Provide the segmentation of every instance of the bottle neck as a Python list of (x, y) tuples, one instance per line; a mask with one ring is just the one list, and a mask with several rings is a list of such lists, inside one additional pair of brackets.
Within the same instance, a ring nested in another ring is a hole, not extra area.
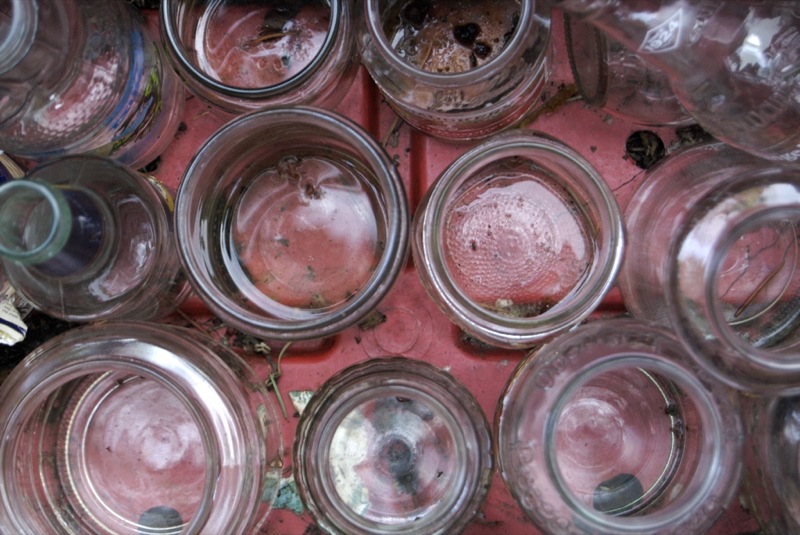
[(110, 232), (111, 219), (102, 201), (90, 190), (72, 186), (57, 186), (26, 180), (15, 180), (0, 186), (0, 255), (7, 261), (29, 264), (46, 276), (63, 277), (76, 274), (90, 265), (100, 254)]

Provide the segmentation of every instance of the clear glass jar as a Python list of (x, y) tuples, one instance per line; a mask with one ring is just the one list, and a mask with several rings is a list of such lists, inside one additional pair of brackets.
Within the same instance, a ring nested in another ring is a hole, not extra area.
[(777, 535), (800, 532), (800, 466), (797, 453), (800, 448), (800, 399), (796, 396), (766, 397), (743, 396), (743, 415), (746, 431), (744, 458), (745, 470), (742, 487), (743, 502), (752, 516), (758, 521), (760, 532), (766, 535)]
[(491, 439), (488, 424), (479, 405), (470, 393), (450, 375), (423, 361), (397, 357), (372, 359), (349, 367), (332, 377), (314, 394), (299, 421), (294, 450), (294, 471), (301, 497), (320, 528), (331, 534), (354, 535), (401, 533), (447, 534), (461, 532), (477, 512), (487, 493), (492, 471)]
[(447, 139), (475, 139), (487, 136), (518, 122), (538, 99), (546, 82), (549, 51), (550, 9), (545, 2), (519, 2), (515, 0), (472, 0), (460, 3), (457, 10), (448, 2), (433, 0), (365, 0), (364, 5), (365, 21), (360, 40), (362, 61), (387, 101), (402, 119), (425, 133)]
[(621, 214), (611, 191), (589, 163), (569, 147), (542, 134), (520, 131), (499, 134), (462, 155), (437, 178), (416, 211), (412, 241), (415, 263), (425, 289), (441, 309), (466, 332), (489, 344), (507, 347), (529, 347), (578, 324), (596, 308), (614, 282), (623, 254), (623, 227)]
[(586, 22), (564, 15), (566, 45), (572, 73), (581, 96), (585, 102), (610, 114), (641, 125), (654, 126), (672, 125), (677, 126), (688, 125), (694, 121), (672, 91), (668, 77), (657, 68), (650, 65), (635, 53)]
[(356, 44), (357, 14), (352, 0), (307, 0), (288, 2), (274, 0), (250, 3), (232, 0), (163, 0), (160, 7), (162, 40), (171, 62), (190, 90), (215, 108), (231, 114), (236, 114), (270, 105), (306, 104), (334, 108), (351, 85), (359, 65)]
[(40, 161), (66, 154), (89, 153), (112, 157), (136, 169), (155, 159), (172, 140), (181, 119), (185, 95), (183, 87), (171, 70), (164, 65), (158, 49), (138, 16), (126, 2), (117, 0), (0, 0), (0, 146), (9, 153)]
[(664, 328), (629, 319), (592, 321), (538, 348), (519, 364), (498, 404), (496, 419), (497, 458), (499, 471), (514, 498), (542, 532), (555, 534), (578, 533), (639, 534), (705, 532), (726, 509), (737, 488), (741, 465), (742, 428), (737, 409), (728, 390), (697, 370), (674, 335)]
[(673, 0), (653, 1), (627, 0), (550, 0), (549, 5), (591, 23), (659, 69), (669, 77), (673, 90), (686, 109), (702, 127), (718, 139), (769, 160), (796, 162), (800, 159), (800, 85), (796, 74), (800, 66), (800, 48), (798, 42), (800, 19), (797, 3), (791, 0), (764, 1)]
[(625, 214), (629, 243), (639, 244), (629, 249), (618, 282), (627, 308), (635, 316), (673, 327), (697, 361), (708, 371), (735, 388), (773, 393), (787, 388), (800, 392), (800, 354), (796, 348), (800, 334), (800, 273), (797, 269), (798, 227), (800, 223), (800, 170), (779, 166), (719, 143), (710, 143), (677, 152), (649, 170), (646, 178), (632, 199)]
[(0, 464), (4, 484), (0, 488), (0, 526), (12, 533), (107, 533), (132, 535), (166, 533), (251, 533), (265, 520), (277, 491), (282, 471), (282, 442), (275, 411), (264, 387), (242, 358), (195, 331), (146, 323), (110, 322), (72, 330), (43, 344), (15, 368), (0, 388)]
[(223, 320), (240, 330), (266, 339), (293, 340), (328, 336), (354, 324), (371, 312), (391, 287), (407, 258), (409, 211), (403, 183), (388, 154), (363, 129), (337, 114), (310, 107), (270, 108), (238, 117), (219, 130), (202, 146), (184, 174), (177, 196), (176, 216), (179, 250), (187, 273), (199, 297)]
[(111, 159), (92, 156), (66, 156), (36, 167), (25, 179), (9, 181), (0, 187), (0, 260), (11, 284), (24, 299), (49, 315), (72, 321), (91, 321), (111, 319), (131, 319), (152, 320), (168, 315), (180, 305), (190, 292), (175, 249), (173, 222), (173, 199), (171, 193), (154, 179), (145, 177)]

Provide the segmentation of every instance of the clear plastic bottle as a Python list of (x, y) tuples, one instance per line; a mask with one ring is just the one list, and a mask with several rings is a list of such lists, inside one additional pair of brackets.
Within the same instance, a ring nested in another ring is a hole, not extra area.
[(800, 158), (800, 78), (796, 75), (800, 65), (800, 6), (793, 0), (720, 1), (715, 0), (551, 0), (552, 5), (593, 24), (667, 74), (674, 91), (689, 113), (708, 131), (718, 138), (741, 149), (772, 160), (797, 162)]
[(619, 277), (619, 284), (626, 306), (633, 316), (673, 327), (701, 366), (722, 380), (739, 389), (776, 393), (788, 388), (798, 393), (800, 376), (800, 272), (797, 268), (800, 248), (800, 171), (794, 166), (774, 164), (719, 142), (695, 146), (673, 154), (648, 171), (646, 178), (629, 203), (625, 215), (629, 246)]
[(175, 75), (162, 61), (160, 53), (136, 12), (122, 0), (0, 0), (0, 146), (9, 153), (40, 161), (64, 154), (89, 153), (113, 157), (134, 168), (138, 168), (152, 161), (171, 141), (181, 119), (185, 91)]
[(189, 534), (254, 534), (266, 518), (278, 490), (283, 464), (282, 437), (273, 404), (261, 381), (241, 357), (196, 331), (149, 323), (112, 321), (71, 330), (43, 344), (16, 367), (0, 387), (0, 529), (4, 533), (122, 535)]
[(175, 309), (188, 294), (189, 289), (181, 270), (173, 236), (172, 219), (173, 200), (170, 192), (154, 179), (147, 178), (110, 159), (93, 156), (66, 156), (38, 167), (24, 179), (11, 181), (0, 187), (0, 257), (9, 280), (21, 295), (37, 308), (53, 316), (74, 321), (87, 321), (112, 318), (153, 319), (164, 316)]

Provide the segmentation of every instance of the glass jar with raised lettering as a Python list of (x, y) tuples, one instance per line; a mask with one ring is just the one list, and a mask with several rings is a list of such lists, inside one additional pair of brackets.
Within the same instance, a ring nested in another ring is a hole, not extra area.
[(234, 327), (258, 337), (283, 341), (326, 337), (360, 321), (373, 310), (391, 288), (405, 262), (408, 249), (409, 208), (402, 179), (385, 150), (362, 128), (337, 113), (309, 107), (286, 107), (260, 110), (238, 117), (217, 131), (200, 149), (184, 173), (177, 196), (176, 227), (179, 251), (188, 276), (199, 297), (220, 317)]
[(355, 6), (353, 0), (273, 0), (258, 2), (244, 2), (232, 0), (163, 0), (160, 7), (162, 40), (171, 62), (190, 90), (218, 110), (235, 114), (271, 105), (306, 104), (333, 108), (350, 87), (359, 65), (356, 44), (357, 28)]
[(775, 393), (789, 389), (800, 393), (800, 353), (796, 347), (800, 334), (800, 272), (797, 268), (800, 215), (800, 169), (768, 162), (721, 143), (706, 143), (673, 154), (651, 169), (629, 203), (625, 216), (630, 246), (618, 280), (625, 304), (633, 316), (673, 327), (696, 361), (719, 379), (738, 389)]
[(741, 469), (742, 428), (738, 411), (727, 389), (696, 368), (675, 336), (666, 329), (632, 319), (592, 321), (543, 345), (519, 363), (499, 402), (496, 419), (497, 461), (501, 476), (515, 499), (539, 529), (548, 534), (581, 533), (616, 534), (704, 533), (726, 509), (736, 490)]
[(476, 515), (487, 493), (492, 471), (492, 452), (489, 428), (480, 406), (469, 392), (449, 374), (421, 360), (394, 357), (372, 359), (349, 367), (327, 380), (313, 396), (301, 415), (294, 448), (294, 471), (301, 497), (320, 528), (328, 533), (340, 535), (364, 535), (407, 533), (460, 533)]
[(412, 244), (416, 268), (429, 295), (453, 322), (469, 334), (489, 344), (506, 347), (530, 347), (580, 323), (598, 306), (614, 282), (622, 260), (624, 238), (622, 218), (612, 192), (589, 162), (562, 143), (544, 135), (526, 131), (501, 132), (462, 155), (439, 176), (418, 207), (413, 226)]
[(0, 387), (0, 468), (3, 484), (0, 488), (0, 524), (7, 533), (171, 534), (182, 533), (253, 533), (265, 520), (276, 495), (282, 473), (283, 450), (279, 423), (265, 387), (241, 357), (197, 332), (170, 326), (130, 322), (108, 322), (72, 330), (41, 345), (13, 370)]
[(363, 62), (387, 101), (403, 120), (427, 134), (449, 139), (474, 139), (484, 137), (510, 126), (521, 120), (541, 95), (547, 76), (550, 28), (550, 9), (545, 2), (506, 0), (471, 0), (459, 3), (456, 10), (450, 2), (435, 0), (364, 0), (365, 24), (361, 32), (361, 53)]

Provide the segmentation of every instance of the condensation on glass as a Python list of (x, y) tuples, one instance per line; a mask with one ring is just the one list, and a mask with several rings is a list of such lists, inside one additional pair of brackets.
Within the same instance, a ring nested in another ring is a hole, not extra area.
[(558, 141), (534, 132), (517, 131), (499, 134), (463, 154), (438, 177), (419, 206), (415, 216), (412, 242), (415, 264), (430, 298), (463, 330), (489, 344), (507, 347), (529, 347), (577, 324), (597, 307), (613, 283), (622, 260), (623, 243), (622, 216), (611, 191), (593, 167), (573, 150)]

